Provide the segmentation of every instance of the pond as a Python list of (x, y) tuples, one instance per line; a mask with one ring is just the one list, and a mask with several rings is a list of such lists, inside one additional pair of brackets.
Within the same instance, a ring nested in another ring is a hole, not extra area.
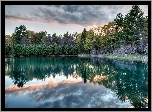
[(148, 64), (134, 61), (114, 60), (98, 58), (91, 58), (69, 57), (35, 57), (19, 58), (15, 58), (5, 58), (5, 108), (134, 108), (148, 108), (148, 104), (144, 101), (146, 97), (148, 100)]

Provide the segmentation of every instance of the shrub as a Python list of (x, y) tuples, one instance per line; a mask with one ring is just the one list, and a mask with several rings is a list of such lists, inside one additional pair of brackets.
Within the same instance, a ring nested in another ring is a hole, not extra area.
[(14, 46), (14, 54), (15, 56), (19, 56), (23, 54), (22, 53), (23, 49), (22, 51), (23, 46), (18, 44)]
[(30, 46), (26, 46), (25, 45), (24, 49), (23, 53), (24, 51), (23, 55), (26, 56), (30, 56), (31, 54), (31, 53), (30, 49), (31, 51)]
[(49, 45), (47, 48), (47, 54), (52, 55), (54, 54), (54, 46), (53, 45)]
[(7, 45), (5, 47), (5, 54), (6, 56), (10, 55), (11, 51), (11, 47)]
[[(42, 56), (51, 55), (63, 55), (61, 54), (68, 55), (74, 55), (78, 54), (78, 48), (75, 46), (70, 46), (66, 45), (62, 46), (52, 45), (46, 46), (48, 45), (36, 45), (24, 46), (17, 44), (19, 45), (15, 45), (14, 48), (14, 54), (15, 56), (19, 56), (23, 55), (23, 56), (38, 55), (44, 55)], [(11, 51), (10, 47), (6, 46), (5, 49), (6, 49), (5, 54), (7, 54)]]
[(71, 54), (73, 55), (77, 55), (78, 53), (78, 48), (76, 46), (72, 46), (71, 49)]
[(55, 44), (54, 49), (54, 54), (57, 55), (61, 55), (62, 53), (62, 46), (56, 46)]
[(68, 45), (64, 45), (63, 48), (63, 54), (68, 55), (69, 53), (69, 46)]

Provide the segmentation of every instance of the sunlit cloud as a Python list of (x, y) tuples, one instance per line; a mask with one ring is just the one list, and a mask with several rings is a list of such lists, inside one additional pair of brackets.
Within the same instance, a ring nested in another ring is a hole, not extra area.
[(51, 88), (56, 87), (59, 85), (65, 84), (69, 84), (81, 82), (83, 80), (80, 78), (77, 79), (71, 78), (67, 79), (61, 81), (51, 80), (51, 82), (47, 82), (42, 84), (43, 83), (35, 84), (26, 85), (21, 88), (20, 88), (16, 86), (10, 86), (5, 89), (5, 91), (6, 95), (10, 93), (12, 94), (13, 92), (16, 96), (17, 95), (28, 92), (33, 91), (35, 91), (43, 89), (47, 87), (47, 88)]
[[(70, 31), (72, 28), (72, 32), (83, 30), (84, 26), (88, 30), (93, 27), (103, 26), (107, 24), (115, 19), (118, 13), (122, 13), (124, 17), (127, 13), (128, 13), (132, 6), (133, 5), (21, 5), (14, 5), (10, 6), (6, 5), (5, 12), (5, 19), (12, 23), (14, 25), (18, 24), (18, 23), (26, 25), (24, 26), (34, 27), (36, 31), (37, 30), (44, 30), (44, 26), (45, 26), (45, 30), (56, 30), (55, 32), (63, 32), (64, 29), (67, 33), (67, 29)], [(140, 7), (145, 13), (146, 15), (148, 12), (148, 6), (146, 5), (140, 5)], [(6, 30), (15, 30), (11, 27), (10, 29), (10, 25), (8, 28), (9, 23), (7, 23), (6, 28)], [(37, 27), (41, 25), (42, 27), (43, 25), (43, 29)], [(70, 28), (61, 28), (65, 26)], [(61, 25), (57, 27), (56, 29), (56, 25)], [(61, 30), (59, 31), (58, 29), (62, 29), (62, 31)]]
[(27, 14), (19, 14), (21, 13), (15, 14), (5, 13), (5, 18), (12, 21), (18, 22), (22, 21), (35, 22), (43, 22), (43, 20), (39, 19), (41, 18), (35, 17), (31, 17)]

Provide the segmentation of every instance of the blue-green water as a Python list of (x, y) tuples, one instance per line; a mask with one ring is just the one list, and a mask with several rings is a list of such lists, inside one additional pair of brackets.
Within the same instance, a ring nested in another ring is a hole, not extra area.
[(146, 97), (148, 100), (148, 66), (146, 63), (117, 60), (113, 60), (97, 58), (89, 58), (67, 57), (34, 57), (32, 58), (5, 58), (5, 107), (8, 108), (132, 108), (130, 107), (139, 108), (147, 108), (148, 104), (144, 100)]

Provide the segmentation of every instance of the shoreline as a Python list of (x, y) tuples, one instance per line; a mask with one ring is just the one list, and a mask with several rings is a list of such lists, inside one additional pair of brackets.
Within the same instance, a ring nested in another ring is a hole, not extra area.
[(54, 57), (59, 56), (60, 57), (64, 57), (69, 56), (67, 57), (75, 56), (79, 56), (77, 55), (45, 55), (47, 56), (39, 55), (34, 55), (28, 56), (24, 56), (20, 55), (22, 56), (10, 56), (6, 57), (5, 55), (5, 58), (12, 58), (17, 57), (21, 58), (28, 57)]
[(120, 54), (116, 55), (110, 54), (100, 55), (102, 54), (97, 55), (85, 54), (79, 54), (78, 57), (95, 57), (100, 58), (115, 59), (121, 60), (134, 61), (139, 61), (146, 62), (147, 64), (148, 60), (148, 55), (133, 54)]
[[(45, 55), (47, 56), (40, 55), (34, 56), (36, 55), (26, 56), (17, 56), (21, 58), (28, 57), (56, 57), (57, 56), (62, 57), (66, 57), (66, 56), (70, 57), (75, 56), (84, 58), (82, 57), (91, 57), (89, 58), (95, 57), (100, 58), (115, 59), (121, 60), (134, 61), (139, 61), (146, 62), (147, 64), (148, 60), (148, 55), (133, 54), (117, 54), (119, 55), (108, 54), (100, 55), (102, 54), (97, 55), (87, 54), (80, 54), (76, 55)], [(10, 57), (4, 57), (7, 58), (13, 58), (13, 56), (8, 56)]]

